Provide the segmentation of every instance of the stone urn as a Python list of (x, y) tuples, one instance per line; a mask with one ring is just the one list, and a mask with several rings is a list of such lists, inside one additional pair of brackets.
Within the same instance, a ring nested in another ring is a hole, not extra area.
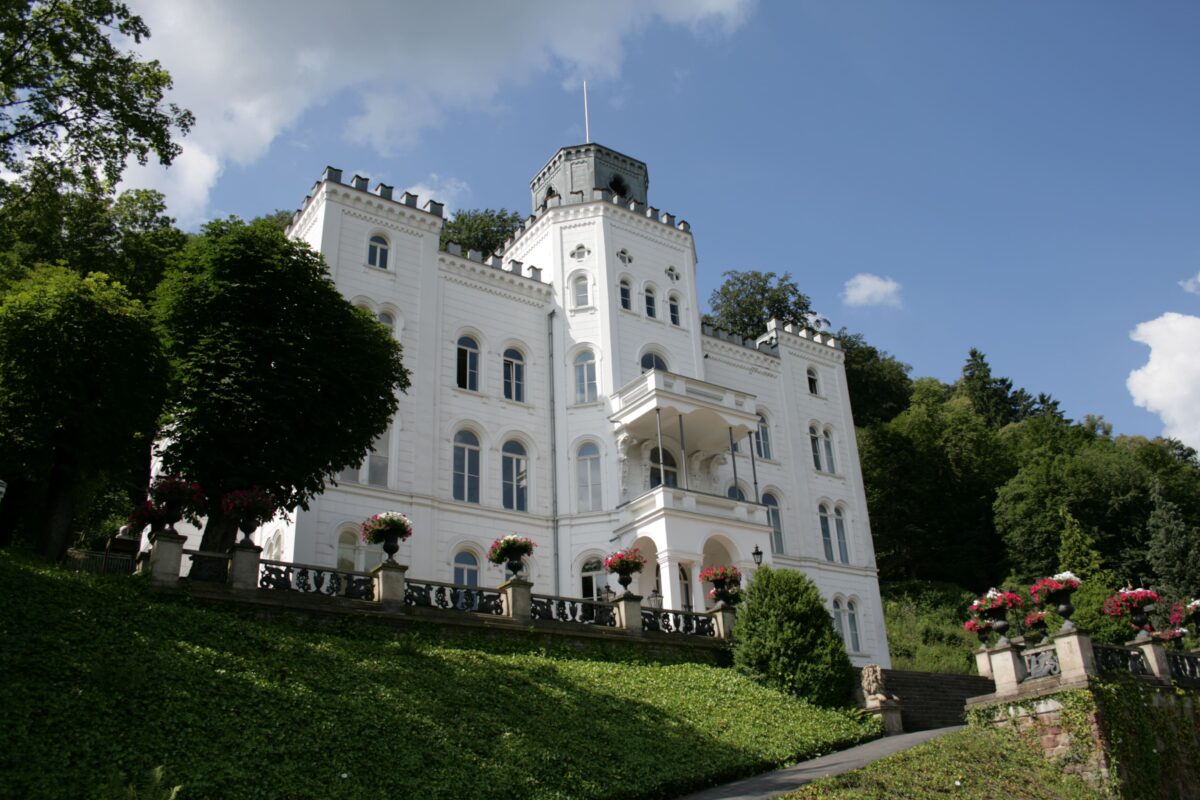
[(399, 551), (400, 533), (397, 531), (388, 531), (383, 534), (383, 541), (382, 548), (386, 556), (383, 563), (388, 564), (396, 564), (394, 556)]
[(1008, 607), (1001, 605), (993, 608), (986, 609), (981, 612), (982, 616), (989, 621), (992, 630), (996, 632), (999, 638), (997, 642), (997, 646), (1003, 646), (1009, 644), (1005, 634), (1010, 628), (1010, 624), (1007, 619)]
[(1071, 602), (1071, 597), (1078, 587), (1065, 586), (1061, 589), (1046, 593), (1046, 606), (1053, 606), (1057, 614), (1063, 618), (1064, 622), (1060, 630), (1064, 632), (1076, 629), (1076, 625), (1070, 618), (1075, 609)]
[[(243, 535), (242, 544), (248, 544), (252, 543), (250, 536), (258, 526), (257, 520), (252, 518), (240, 520), (238, 527)], [(171, 526), (172, 531), (175, 529)]]
[(622, 587), (625, 593), (628, 593), (630, 584), (632, 583), (633, 571), (623, 570), (625, 571), (618, 571), (618, 582)]
[(520, 555), (506, 559), (506, 568), (511, 574), (513, 579), (518, 579), (524, 567), (525, 566)]

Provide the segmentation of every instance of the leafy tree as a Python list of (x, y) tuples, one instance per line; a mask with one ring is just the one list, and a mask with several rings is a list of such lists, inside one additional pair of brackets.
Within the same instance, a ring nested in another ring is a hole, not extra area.
[(803, 574), (789, 570), (774, 570), (765, 566), (756, 571), (747, 589), (746, 600), (737, 613), (734, 632), (734, 663), (742, 670), (761, 676), (771, 685), (822, 706), (840, 706), (849, 702), (853, 685), (853, 670), (842, 641), (836, 632), (815, 584)]
[(863, 427), (878, 422), (886, 422), (896, 416), (908, 407), (912, 390), (911, 367), (866, 342), (862, 334), (852, 334), (843, 328), (836, 334), (843, 347), (846, 378), (856, 426)]
[[(290, 240), (267, 218), (248, 224), (234, 219), (209, 223), (169, 269), (159, 289), (157, 309), (175, 376), (162, 457), (165, 469), (200, 481), (212, 499), (235, 489), (258, 487), (271, 492), (279, 508), (307, 507), (307, 501), (323, 490), (328, 475), (359, 463), (375, 438), (385, 429), (397, 409), (396, 391), (410, 386), (399, 343), (366, 312), (350, 305), (333, 286), (322, 258), (303, 243)], [(227, 548), (236, 536), (235, 522), (224, 517), (218, 508), (211, 510), (201, 545), (207, 550)]]
[(464, 252), (473, 249), (486, 255), (499, 251), (506, 241), (521, 224), (522, 218), (520, 213), (502, 208), (498, 210), (488, 208), (468, 210), (458, 209), (453, 218), (444, 224), (440, 238), (439, 247), (444, 250), (451, 242), (461, 246)]
[(269, 214), (263, 215), (252, 220), (265, 219), (269, 221), (284, 232), (290, 226), (295, 212), (285, 209), (279, 209)]
[(1076, 609), (1072, 618), (1080, 628), (1090, 633), (1094, 641), (1119, 645), (1130, 638), (1129, 626), (1124, 622), (1102, 614), (1103, 601), (1117, 590), (1118, 584), (1117, 576), (1102, 566), (1102, 558), (1095, 546), (1095, 540), (1067, 510), (1061, 509), (1062, 530), (1058, 555), (1058, 571), (1070, 571), (1081, 579), (1080, 588), (1072, 595), (1072, 603)]
[(769, 319), (774, 318), (784, 323), (808, 326), (811, 309), (809, 298), (801, 292), (788, 272), (780, 276), (773, 272), (747, 271), (726, 271), (724, 283), (712, 292), (709, 299), (711, 313), (704, 316), (705, 324), (748, 338), (756, 338), (764, 333)]
[(1151, 493), (1153, 508), (1147, 524), (1149, 536), (1148, 560), (1155, 574), (1155, 585), (1168, 595), (1175, 598), (1200, 596), (1200, 529), (1187, 525), (1178, 506), (1164, 498), (1160, 487), (1156, 480)]
[(55, 559), (64, 553), (76, 508), (89, 497), (105, 474), (125, 469), (132, 454), (147, 452), (162, 402), (167, 367), (149, 313), (118, 284), (98, 272), (85, 277), (64, 267), (42, 266), (11, 287), (0, 304), (0, 431), (0, 474), (18, 479), (26, 498), (6, 496), (5, 504), (20, 498), (41, 553)]
[(121, 52), (109, 37), (115, 34), (139, 43), (150, 35), (148, 27), (119, 0), (11, 0), (0, 5), (0, 165), (14, 172), (22, 172), (31, 156), (62, 165), (86, 179), (102, 175), (110, 185), (116, 183), (130, 155), (145, 163), (152, 152), (162, 164), (169, 164), (181, 149), (172, 139), (173, 130), (186, 133), (194, 121), (191, 113), (163, 100), (173, 82), (158, 62), (140, 60), (133, 52)]

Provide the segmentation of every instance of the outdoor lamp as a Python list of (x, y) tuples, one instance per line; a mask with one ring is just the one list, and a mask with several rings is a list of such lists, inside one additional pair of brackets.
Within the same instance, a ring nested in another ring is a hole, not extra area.
[(763, 553), (760, 548), (756, 545), (752, 552), (753, 559), (756, 566), (761, 566), (763, 557)]

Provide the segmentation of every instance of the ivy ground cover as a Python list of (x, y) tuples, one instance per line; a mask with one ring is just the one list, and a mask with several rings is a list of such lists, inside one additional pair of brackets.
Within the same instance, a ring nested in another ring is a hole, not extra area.
[(140, 579), (70, 573), (0, 550), (0, 585), (4, 586), (0, 636), (0, 797), (87, 798), (113, 779), (131, 784), (161, 764), (168, 785), (183, 784), (182, 798), (661, 798), (840, 749), (878, 735), (876, 726), (848, 712), (816, 709), (728, 670), (696, 664), (656, 664), (631, 651), (598, 657), (530, 649), (497, 640), (442, 641), (433, 631), (402, 633), (351, 620), (330, 625), (290, 619), (262, 620), (243, 612), (152, 595)]

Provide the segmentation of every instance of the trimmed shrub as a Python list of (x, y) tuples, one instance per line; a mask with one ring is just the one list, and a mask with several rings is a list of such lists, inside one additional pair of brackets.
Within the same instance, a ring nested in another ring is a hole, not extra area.
[(734, 662), (739, 669), (761, 676), (769, 684), (815, 704), (828, 707), (844, 705), (850, 702), (854, 681), (854, 674), (842, 640), (834, 629), (832, 620), (815, 585), (803, 574), (788, 570), (774, 570), (764, 566), (757, 570), (747, 589), (745, 601), (738, 612), (734, 630)]

